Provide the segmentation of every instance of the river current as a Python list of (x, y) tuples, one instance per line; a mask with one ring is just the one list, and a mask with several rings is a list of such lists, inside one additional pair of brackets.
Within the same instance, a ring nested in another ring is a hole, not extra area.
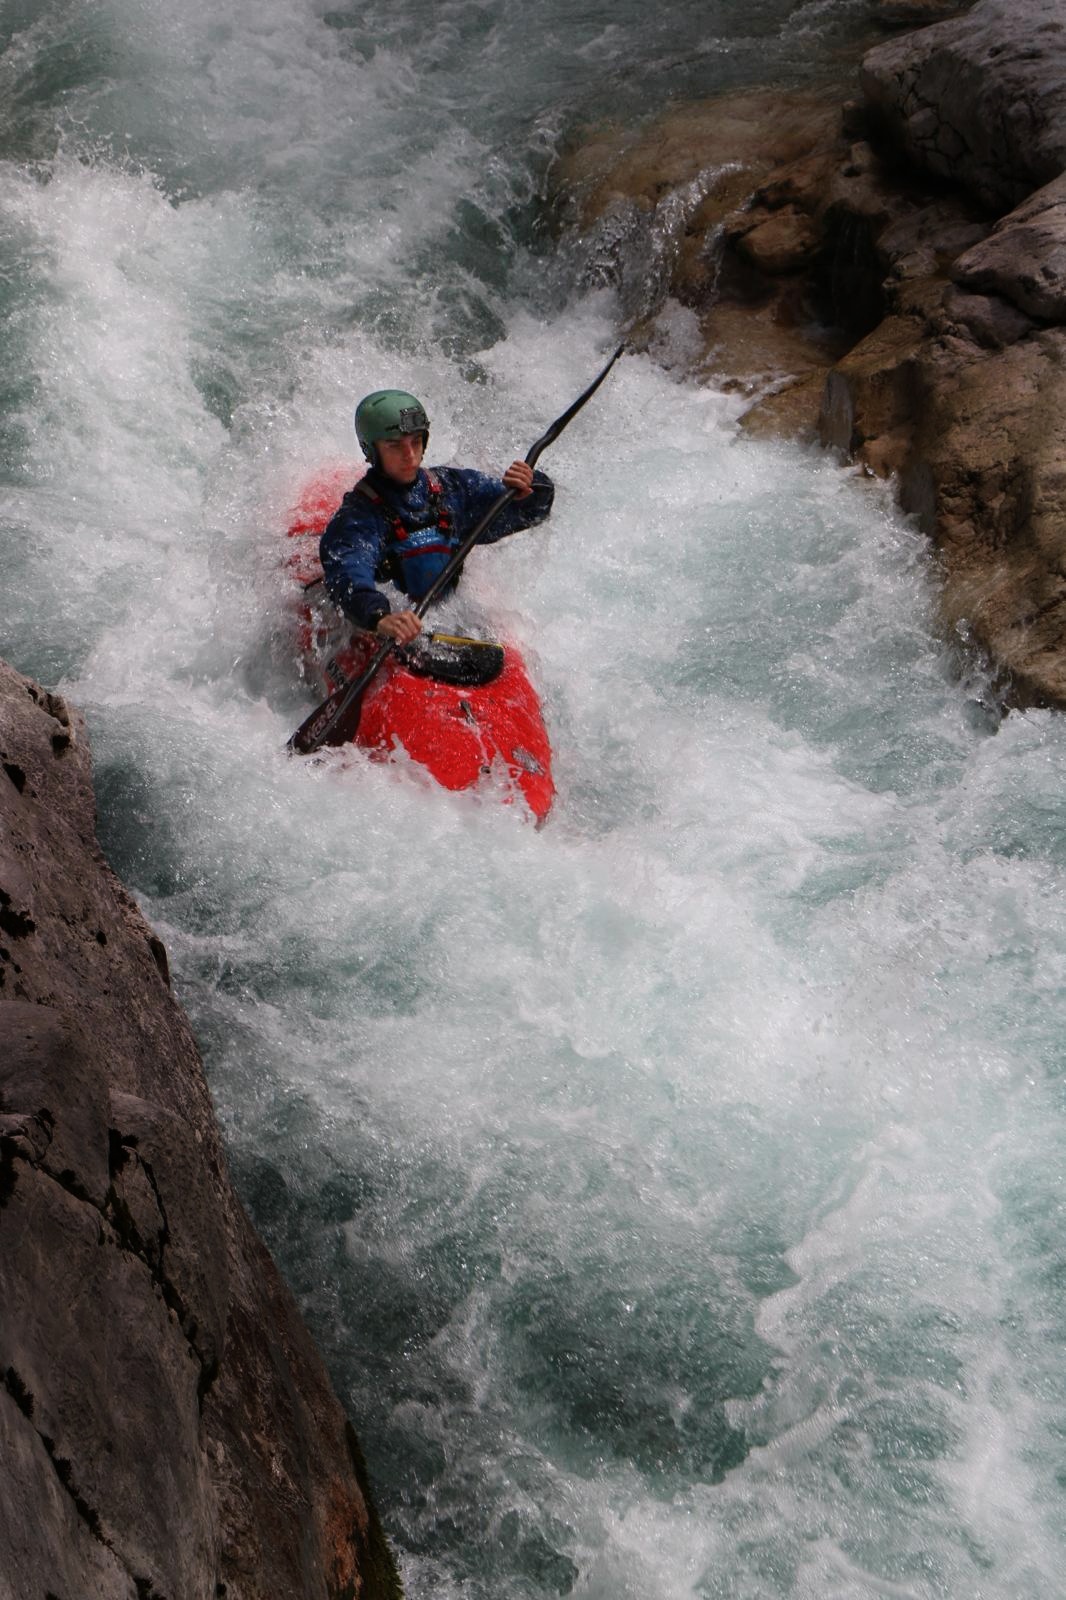
[[(885, 493), (821, 454), (739, 433), (737, 399), (632, 353), (542, 461), (559, 485), (551, 523), (472, 559), (451, 619), (476, 605), (523, 645), (557, 752), (558, 804), (543, 831), (495, 792), (457, 797), (351, 752), (312, 765), (285, 758), (285, 739), (316, 698), (299, 676), (281, 556), (286, 507), (318, 466), (353, 458), (352, 403), (382, 383), (413, 388), (432, 414), (431, 459), (502, 470), (589, 381), (619, 337), (618, 292), (586, 269), (547, 201), (555, 155), (606, 113), (635, 124), (672, 96), (816, 76), (865, 24), (865, 6), (843, 0), (565, 5), (562, 0), (398, 0), (385, 11), (344, 0), (9, 0), (0, 17), (0, 459), (4, 488), (0, 653), (84, 707), (94, 744), (102, 842), (163, 938), (204, 1052), (238, 1187), (292, 1284), (361, 1437), (411, 1600), (591, 1600), (1051, 1599), (1062, 1593), (1066, 1464), (1063, 1107), (1066, 721), (1039, 710), (999, 719), (980, 668), (937, 628), (933, 557)], [(662, 305), (660, 352), (683, 353), (692, 334), (684, 311)]]

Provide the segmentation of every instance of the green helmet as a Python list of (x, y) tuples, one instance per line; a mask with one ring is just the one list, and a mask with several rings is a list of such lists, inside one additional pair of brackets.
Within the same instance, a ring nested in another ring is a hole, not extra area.
[(419, 400), (408, 392), (391, 389), (372, 392), (360, 401), (355, 413), (355, 430), (365, 458), (373, 465), (377, 460), (376, 443), (382, 439), (398, 439), (407, 434), (421, 432), (423, 439), (423, 449), (428, 442), (429, 422), (424, 408)]

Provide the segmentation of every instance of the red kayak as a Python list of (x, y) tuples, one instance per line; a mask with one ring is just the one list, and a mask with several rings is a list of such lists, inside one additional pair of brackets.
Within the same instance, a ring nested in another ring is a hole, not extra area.
[[(365, 692), (355, 743), (383, 760), (400, 750), (427, 770), (442, 787), (452, 790), (471, 789), (492, 776), (502, 777), (505, 797), (520, 791), (539, 824), (545, 820), (554, 798), (550, 747), (537, 696), (520, 655), (513, 645), (454, 634), (423, 634), (413, 646), (391, 652)], [(348, 624), (325, 595), (317, 546), (327, 523), (362, 470), (348, 465), (323, 471), (305, 488), (291, 514), (287, 536), (292, 542), (285, 562), (302, 592), (297, 633), (301, 655), (324, 698), (363, 670), (381, 638)]]

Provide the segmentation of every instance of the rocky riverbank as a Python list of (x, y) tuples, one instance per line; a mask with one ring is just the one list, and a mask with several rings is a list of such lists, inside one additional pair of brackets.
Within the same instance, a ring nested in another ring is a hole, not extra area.
[(169, 985), (166, 952), (101, 856), (96, 840), (90, 757), (81, 718), (65, 703), (0, 663), (0, 1470), (0, 1600), (280, 1600), (381, 1600), (401, 1594), (396, 1572), (369, 1498), (360, 1451), (290, 1294), (231, 1189), (198, 1050)]
[[(575, 149), (560, 173), (589, 275), (620, 284), (636, 337), (660, 355), (751, 395), (745, 423), (751, 430), (815, 437), (880, 476), (894, 475), (903, 507), (915, 513), (941, 555), (944, 622), (999, 664), (1007, 700), (1066, 705), (1066, 17), (1060, 0), (980, 0), (967, 12), (885, 41), (864, 54), (857, 78), (858, 95), (741, 93), (673, 110), (637, 137), (604, 129)], [(886, 23), (911, 22), (943, 11), (916, 3), (877, 8)]]

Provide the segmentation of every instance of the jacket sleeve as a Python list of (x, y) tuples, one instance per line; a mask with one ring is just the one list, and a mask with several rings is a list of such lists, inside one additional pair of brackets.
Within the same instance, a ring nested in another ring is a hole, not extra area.
[[(535, 469), (533, 491), (523, 500), (512, 500), (483, 533), (479, 542), (488, 544), (535, 525), (546, 519), (552, 509), (555, 485), (547, 475)], [(451, 469), (463, 499), (463, 536), (467, 534), (491, 506), (506, 490), (502, 481), (469, 469)]]
[(373, 630), (381, 617), (389, 613), (391, 608), (387, 599), (375, 585), (375, 575), (383, 552), (385, 531), (382, 518), (362, 497), (348, 494), (328, 525), (320, 542), (320, 556), (327, 593), (351, 621), (361, 627)]

